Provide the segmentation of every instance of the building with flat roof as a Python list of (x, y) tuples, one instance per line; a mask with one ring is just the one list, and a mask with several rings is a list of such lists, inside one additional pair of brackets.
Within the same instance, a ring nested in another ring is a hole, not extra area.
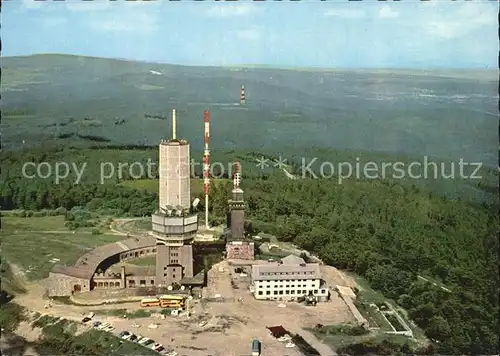
[(252, 285), (251, 289), (256, 299), (267, 300), (298, 300), (302, 298), (311, 296), (320, 301), (326, 301), (329, 297), (329, 291), (325, 281), (321, 279), (320, 266), (316, 263), (306, 263), (302, 258), (292, 255), (290, 255), (277, 262), (252, 266), (252, 274), (251, 272)]

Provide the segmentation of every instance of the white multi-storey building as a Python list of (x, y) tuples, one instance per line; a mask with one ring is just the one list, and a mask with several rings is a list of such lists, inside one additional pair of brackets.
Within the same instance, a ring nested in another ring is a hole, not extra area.
[(284, 258), (280, 262), (252, 266), (252, 291), (256, 299), (267, 300), (296, 300), (297, 298), (314, 295), (318, 301), (326, 301), (329, 296), (329, 290), (325, 283), (321, 278), (319, 263), (306, 263), (302, 258), (291, 255)]

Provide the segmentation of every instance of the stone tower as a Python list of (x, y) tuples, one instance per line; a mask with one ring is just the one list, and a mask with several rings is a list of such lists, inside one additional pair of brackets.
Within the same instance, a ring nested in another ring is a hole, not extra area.
[(241, 175), (241, 171), (239, 162), (236, 162), (236, 171), (234, 175), (233, 182), (232, 198), (229, 202), (229, 206), (230, 212), (228, 218), (228, 227), (230, 228), (230, 232), (226, 246), (227, 258), (230, 259), (237, 259), (254, 260), (254, 243), (246, 239), (244, 227), (244, 214), (245, 204), (243, 195), (243, 191), (240, 187)]

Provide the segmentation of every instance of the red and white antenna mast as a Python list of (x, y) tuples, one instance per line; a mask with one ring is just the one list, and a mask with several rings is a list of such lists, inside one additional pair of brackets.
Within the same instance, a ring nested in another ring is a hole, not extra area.
[(210, 113), (207, 109), (204, 112), (204, 146), (203, 169), (204, 184), (205, 204), (205, 218), (206, 228), (209, 229), (208, 216), (208, 199), (210, 187), (209, 168), (209, 158), (210, 154), (209, 147), (209, 139), (210, 133), (209, 129)]

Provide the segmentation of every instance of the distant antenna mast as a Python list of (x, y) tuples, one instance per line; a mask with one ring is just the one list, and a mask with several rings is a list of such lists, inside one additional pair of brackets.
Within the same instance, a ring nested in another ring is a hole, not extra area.
[(241, 87), (241, 96), (240, 101), (241, 99), (240, 103), (241, 105), (245, 105), (246, 99), (245, 92), (245, 88), (243, 84)]
[(176, 138), (176, 109), (172, 109), (172, 139), (175, 140)]
[(210, 133), (209, 129), (210, 113), (207, 109), (204, 112), (204, 150), (203, 167), (204, 183), (205, 205), (205, 218), (206, 228), (209, 229), (208, 215), (209, 195), (210, 186), (209, 169), (209, 158), (210, 154), (209, 147), (209, 139)]

